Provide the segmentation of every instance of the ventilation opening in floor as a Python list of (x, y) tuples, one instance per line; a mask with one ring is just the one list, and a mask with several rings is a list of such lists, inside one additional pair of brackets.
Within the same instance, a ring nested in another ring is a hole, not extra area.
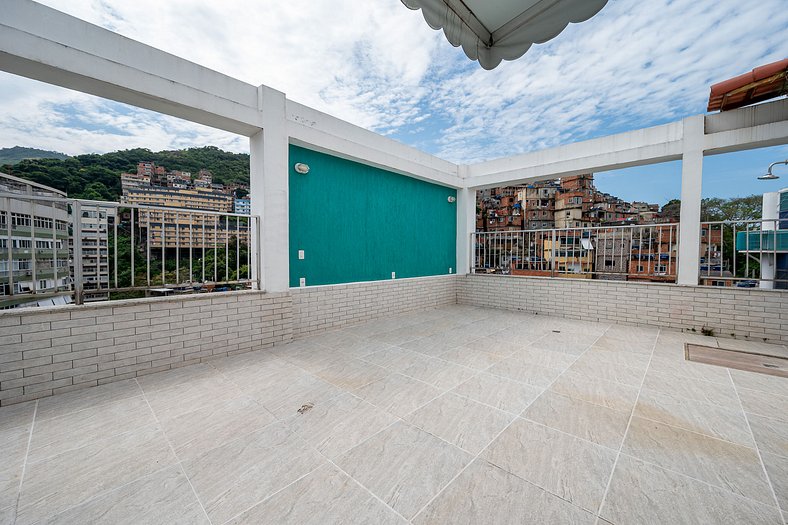
[(778, 355), (772, 355), (765, 353), (742, 351), (686, 343), (685, 348), (685, 360), (718, 366), (788, 378), (788, 358)]

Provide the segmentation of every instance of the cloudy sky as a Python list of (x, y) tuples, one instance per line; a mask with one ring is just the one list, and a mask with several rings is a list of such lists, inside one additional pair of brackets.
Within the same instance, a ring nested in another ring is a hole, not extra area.
[[(647, 0), (611, 0), (598, 15), (585, 23), (571, 25), (551, 43), (535, 46), (522, 58), (486, 72), (426, 25), (419, 12), (407, 9), (397, 0), (225, 0), (217, 3), (198, 0), (43, 0), (45, 4), (124, 35), (256, 85), (265, 84), (285, 92), (292, 99), (455, 162), (474, 162), (668, 122), (705, 111), (710, 84), (788, 56), (788, 13), (783, 0)], [(0, 72), (0, 147), (23, 145), (75, 154), (141, 147), (158, 150), (211, 144), (234, 151), (248, 151), (245, 138)], [(788, 158), (788, 146), (707, 158), (704, 167), (704, 194), (726, 196), (758, 193), (788, 186), (788, 174), (773, 184), (754, 180), (771, 161)], [(680, 162), (597, 175), (598, 187), (622, 197), (662, 203), (680, 194)]]

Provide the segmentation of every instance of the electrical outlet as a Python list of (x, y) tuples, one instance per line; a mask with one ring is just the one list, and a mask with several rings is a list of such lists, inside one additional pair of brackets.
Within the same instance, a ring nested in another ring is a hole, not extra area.
[(394, 279), (396, 278), (396, 272), (391, 272), (391, 278)]
[(300, 260), (304, 260), (305, 257), (304, 250), (298, 250), (298, 259)]
[(306, 285), (306, 279), (302, 277), (302, 278), (299, 279), (299, 286), (301, 287), (305, 287)]

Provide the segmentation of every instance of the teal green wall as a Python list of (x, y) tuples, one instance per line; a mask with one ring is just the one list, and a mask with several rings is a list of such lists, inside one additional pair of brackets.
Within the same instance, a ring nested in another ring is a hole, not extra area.
[[(447, 274), (456, 272), (456, 203), (448, 203), (448, 196), (456, 196), (456, 190), (291, 145), (289, 155), (290, 284), (298, 288), (300, 278), (305, 277), (307, 286), (388, 279), (394, 271), (397, 278)], [(296, 163), (305, 163), (311, 168), (307, 175), (296, 174), (293, 167)], [(298, 250), (305, 250), (305, 259), (298, 260)]]

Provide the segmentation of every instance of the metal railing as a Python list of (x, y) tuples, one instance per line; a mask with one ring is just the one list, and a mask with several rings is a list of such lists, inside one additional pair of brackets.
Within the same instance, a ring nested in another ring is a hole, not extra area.
[(260, 287), (258, 269), (251, 266), (259, 263), (260, 257), (253, 257), (250, 241), (260, 228), (259, 216), (194, 209), (71, 199), (61, 197), (0, 193), (0, 309), (28, 305), (61, 304), (179, 293), (195, 293)]
[(711, 221), (701, 223), (701, 235), (699, 283), (706, 286), (730, 286), (750, 288), (758, 287), (768, 289), (788, 289), (788, 220), (771, 219), (767, 220), (747, 220)]
[(512, 275), (663, 282), (675, 282), (677, 273), (678, 245), (678, 223), (660, 224), (507, 231), (472, 233), (472, 255), (471, 268), (474, 273), (492, 273)]

